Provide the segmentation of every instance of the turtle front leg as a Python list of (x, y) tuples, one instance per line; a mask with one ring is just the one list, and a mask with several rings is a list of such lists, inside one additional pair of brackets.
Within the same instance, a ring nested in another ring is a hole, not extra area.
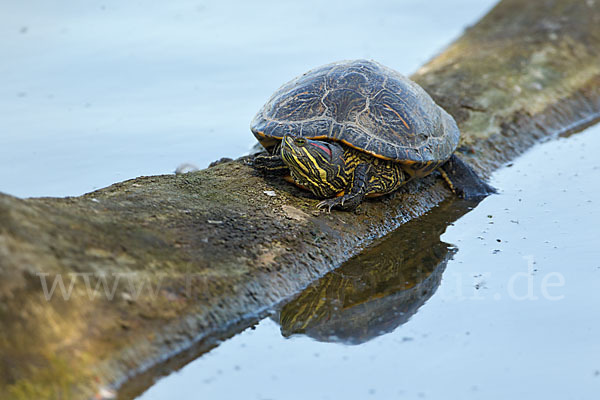
[(282, 158), (280, 154), (281, 145), (279, 144), (273, 149), (271, 154), (264, 152), (257, 154), (252, 158), (251, 163), (252, 167), (265, 173), (273, 175), (285, 175), (289, 174), (289, 167), (284, 163)]
[(352, 178), (350, 190), (342, 196), (326, 199), (317, 204), (317, 208), (327, 208), (329, 212), (334, 206), (346, 211), (352, 211), (363, 201), (368, 191), (368, 182), (369, 182), (371, 166), (368, 164), (359, 164), (355, 169)]
[(281, 175), (285, 174), (289, 174), (289, 168), (284, 164), (283, 160), (279, 154), (271, 155), (266, 154), (262, 153), (264, 154), (259, 154), (254, 157), (251, 162), (252, 167), (265, 173)]

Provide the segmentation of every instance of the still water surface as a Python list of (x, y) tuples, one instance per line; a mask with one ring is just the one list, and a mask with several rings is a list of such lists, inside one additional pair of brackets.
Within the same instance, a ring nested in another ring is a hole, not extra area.
[(406, 74), (411, 73), (460, 34), (467, 24), (475, 22), (494, 4), (493, 0), (424, 1), (414, 0), (388, 0), (300, 1), (182, 0), (157, 2), (108, 0), (79, 2), (59, 0), (3, 1), (0, 22), (0, 191), (18, 196), (56, 196), (77, 195), (126, 179), (144, 175), (172, 173), (178, 165), (188, 161), (202, 168), (221, 156), (238, 157), (247, 151), (255, 141), (248, 128), (252, 117), (273, 92), (283, 83), (313, 67), (340, 59), (373, 58)]
[(230, 339), (177, 372), (161, 380), (138, 399), (149, 400), (170, 398), (191, 399), (418, 399), (422, 398), (487, 399), (531, 398), (536, 399), (597, 399), (600, 392), (600, 213), (600, 124), (580, 134), (542, 144), (493, 175), (492, 184), (502, 190), (470, 211), (459, 203), (448, 203), (389, 235), (386, 239), (320, 280), (257, 326)]

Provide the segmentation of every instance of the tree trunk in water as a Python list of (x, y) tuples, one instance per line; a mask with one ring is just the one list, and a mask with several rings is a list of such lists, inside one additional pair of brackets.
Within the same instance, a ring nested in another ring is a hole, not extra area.
[[(375, 239), (426, 212), (452, 195), (437, 174), (415, 181), (391, 196), (362, 204), (356, 213), (316, 211), (316, 199), (280, 179), (265, 179), (239, 159), (194, 173), (136, 178), (76, 198), (52, 198), (20, 199), (0, 194), (0, 398), (90, 398), (104, 386), (117, 387), (131, 377), (198, 342), (229, 334), (339, 265)], [(583, 127), (595, 121), (600, 114), (600, 8), (591, 2), (568, 0), (526, 2), (505, 0), (448, 48), (412, 75), (458, 122), (462, 133), (459, 154), (484, 177), (540, 140)]]

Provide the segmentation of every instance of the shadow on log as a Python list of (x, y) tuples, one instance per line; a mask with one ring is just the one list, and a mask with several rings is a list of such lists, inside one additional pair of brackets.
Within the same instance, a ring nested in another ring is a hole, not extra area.
[[(20, 199), (0, 194), (0, 398), (89, 398), (105, 387), (119, 387), (130, 377), (208, 337), (227, 335), (228, 329), (252, 320), (342, 263), (374, 239), (419, 216), (451, 196), (438, 175), (429, 176), (381, 200), (365, 202), (356, 213), (333, 212), (329, 214), (315, 211), (316, 200), (285, 182), (264, 179), (239, 160), (235, 160), (196, 173), (136, 178), (80, 197)], [(541, 140), (595, 122), (600, 110), (600, 8), (591, 2), (571, 0), (535, 1), (505, 0), (449, 47), (412, 76), (457, 120), (462, 131), (461, 156), (484, 176)]]

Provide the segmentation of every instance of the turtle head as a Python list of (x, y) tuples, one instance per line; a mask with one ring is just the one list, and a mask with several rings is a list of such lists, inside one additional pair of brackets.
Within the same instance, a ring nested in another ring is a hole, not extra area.
[(350, 179), (344, 156), (344, 150), (341, 145), (332, 142), (308, 139), (308, 138), (286, 135), (282, 140), (280, 150), (283, 161), (290, 169), (291, 176), (297, 184), (306, 188), (318, 197), (327, 198), (334, 196), (346, 188)]

